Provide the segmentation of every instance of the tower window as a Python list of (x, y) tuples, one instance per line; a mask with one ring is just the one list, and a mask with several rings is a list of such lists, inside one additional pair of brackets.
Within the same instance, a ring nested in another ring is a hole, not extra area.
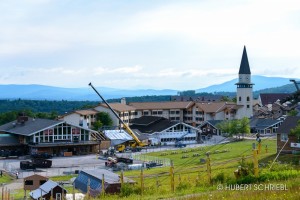
[(248, 106), (247, 104), (247, 108), (250, 108), (249, 104)]
[(248, 95), (247, 100), (248, 101), (250, 101), (250, 97)]
[(241, 97), (239, 97), (239, 101), (241, 101)]

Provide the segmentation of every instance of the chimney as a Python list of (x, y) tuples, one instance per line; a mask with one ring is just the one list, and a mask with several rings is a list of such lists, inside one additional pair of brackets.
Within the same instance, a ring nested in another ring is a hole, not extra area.
[(24, 115), (26, 114), (24, 113), (19, 113), (17, 119), (17, 123), (20, 124), (24, 125), (27, 120), (28, 122), (28, 117)]

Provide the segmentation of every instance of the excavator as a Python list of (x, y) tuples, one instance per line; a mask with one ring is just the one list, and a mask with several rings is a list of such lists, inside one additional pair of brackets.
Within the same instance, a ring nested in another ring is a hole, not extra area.
[(128, 148), (133, 151), (140, 151), (142, 147), (149, 145), (147, 144), (146, 144), (139, 140), (139, 139), (126, 123), (124, 123), (124, 122), (119, 116), (111, 107), (98, 91), (95, 88), (92, 84), (93, 83), (89, 83), (89, 85), (96, 93), (106, 105), (118, 119), (122, 124), (124, 129), (133, 139), (133, 141), (129, 141), (122, 144), (117, 145), (116, 147), (116, 151), (120, 152), (124, 152), (126, 148)]

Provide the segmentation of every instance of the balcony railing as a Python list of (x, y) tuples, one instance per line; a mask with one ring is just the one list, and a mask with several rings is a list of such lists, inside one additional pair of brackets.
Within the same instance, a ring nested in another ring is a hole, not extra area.
[(68, 146), (83, 145), (87, 145), (98, 144), (101, 142), (99, 141), (76, 141), (64, 140), (60, 140), (62, 141), (58, 141), (46, 143), (32, 143), (34, 142), (28, 143), (29, 146), (34, 147), (45, 147), (62, 146)]

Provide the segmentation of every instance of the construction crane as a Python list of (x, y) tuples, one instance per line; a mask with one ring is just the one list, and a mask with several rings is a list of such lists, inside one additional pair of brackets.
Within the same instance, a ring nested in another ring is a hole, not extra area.
[(300, 82), (293, 79), (290, 79), (290, 82), (293, 82), (297, 90), (298, 92), (299, 90), (299, 86), (298, 86), (300, 83)]
[(188, 132), (186, 133), (179, 138), (176, 138), (175, 145), (175, 147), (182, 148), (182, 147), (186, 147), (186, 144), (182, 143), (182, 141), (186, 135), (190, 134), (190, 132)]
[[(118, 119), (123, 125), (123, 127), (127, 133), (131, 134), (130, 135), (134, 140), (134, 142), (127, 143), (129, 144), (127, 145), (134, 149), (137, 148), (143, 147), (149, 145), (140, 141), (139, 139), (130, 128), (119, 116), (111, 107), (107, 102), (95, 88), (92, 84), (93, 83), (89, 83), (89, 87), (90, 85), (92, 88), (102, 100), (106, 105)], [(126, 149), (126, 145), (125, 143), (117, 146), (116, 150), (120, 152), (122, 152)]]

